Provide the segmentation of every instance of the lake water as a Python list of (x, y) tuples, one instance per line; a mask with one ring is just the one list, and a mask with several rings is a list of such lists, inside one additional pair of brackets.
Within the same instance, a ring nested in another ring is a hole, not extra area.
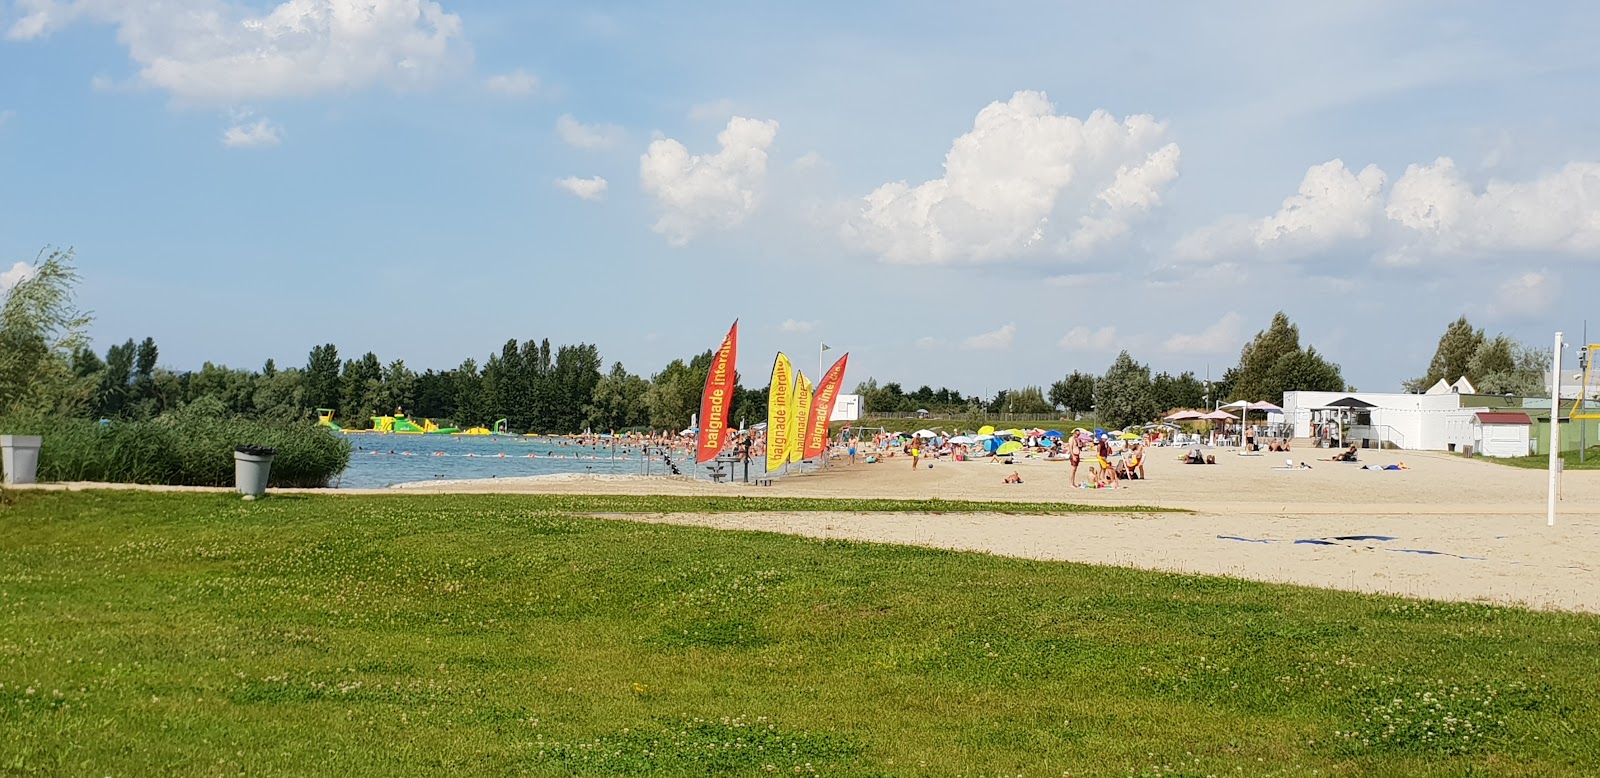
[[(496, 436), (354, 434), (346, 436), (352, 447), (350, 467), (329, 485), (347, 488), (381, 488), (399, 483), (436, 480), (503, 478), (571, 473), (646, 475), (672, 472), (657, 448), (646, 458), (638, 446), (585, 446), (563, 438)], [(691, 453), (667, 452), (682, 474), (700, 478), (710, 478), (706, 465), (694, 465)], [(750, 474), (752, 479), (764, 471), (762, 461), (752, 460)], [(743, 478), (743, 464), (735, 466), (735, 478)]]

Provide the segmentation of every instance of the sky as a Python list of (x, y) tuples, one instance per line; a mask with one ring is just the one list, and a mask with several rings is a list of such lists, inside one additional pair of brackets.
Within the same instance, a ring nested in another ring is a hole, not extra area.
[(300, 365), (316, 343), (436, 370), (485, 357), (510, 338), (591, 343), (638, 374), (713, 347), (737, 317), (745, 384), (761, 385), (779, 349), (811, 374), (821, 342), (852, 355), (847, 384), (874, 378), (985, 394), (1105, 369), (1122, 349), (1158, 370), (1220, 375), (1279, 309), (1362, 391), (1387, 391), (1424, 372), (1443, 328), (1457, 317), (1542, 347), (1561, 328), (1575, 344), (1600, 280), (1600, 4), (1585, 2), (1097, 3), (816, 2), (566, 3), (489, 0), (0, 0), (0, 287), (15, 282), (45, 246), (75, 247), (96, 347), (154, 336), (166, 367)]

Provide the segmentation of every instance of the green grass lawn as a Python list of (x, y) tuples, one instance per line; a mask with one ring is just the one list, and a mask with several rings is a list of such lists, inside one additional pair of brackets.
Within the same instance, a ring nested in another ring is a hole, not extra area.
[[(1566, 470), (1593, 469), (1600, 470), (1600, 447), (1590, 447), (1585, 453), (1583, 462), (1579, 462), (1579, 455), (1576, 450), (1564, 451), (1561, 456)], [(1526, 469), (1548, 470), (1549, 464), (1549, 454), (1502, 458), (1496, 457), (1478, 457), (1485, 461)]]
[[(275, 497), (253, 503), (218, 494), (24, 492), (0, 497), (0, 775), (93, 775), (798, 775), (1593, 775), (1600, 770), (1600, 618), (1374, 596), (930, 550), (583, 518), (584, 500), (527, 496)], [(643, 511), (678, 510), (673, 499), (656, 498)]]

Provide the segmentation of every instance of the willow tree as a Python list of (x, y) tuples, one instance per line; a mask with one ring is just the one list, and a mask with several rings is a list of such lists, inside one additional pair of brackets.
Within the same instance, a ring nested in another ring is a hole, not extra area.
[(79, 279), (74, 266), (74, 252), (69, 249), (43, 251), (21, 279), (5, 291), (0, 307), (0, 414), (74, 413), (84, 408), (91, 386), (73, 374), (71, 367), (73, 354), (88, 346), (85, 331), (91, 317), (74, 306), (73, 293)]

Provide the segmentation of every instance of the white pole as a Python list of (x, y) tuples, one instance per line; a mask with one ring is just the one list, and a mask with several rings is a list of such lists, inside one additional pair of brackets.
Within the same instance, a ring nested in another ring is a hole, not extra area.
[(1561, 355), (1563, 343), (1563, 333), (1555, 332), (1552, 362), (1552, 399), (1551, 428), (1549, 439), (1549, 462), (1547, 508), (1547, 526), (1555, 526), (1557, 494), (1558, 462), (1560, 454), (1559, 408), (1561, 399)]

